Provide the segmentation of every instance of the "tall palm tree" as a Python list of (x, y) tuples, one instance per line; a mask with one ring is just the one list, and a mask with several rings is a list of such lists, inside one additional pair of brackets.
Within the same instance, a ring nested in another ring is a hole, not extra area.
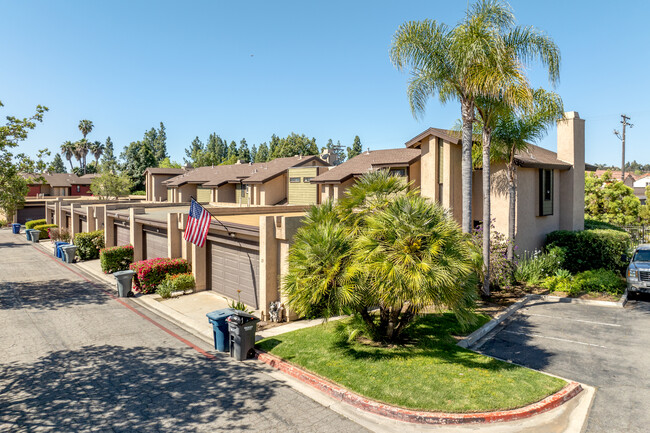
[(83, 156), (83, 169), (84, 175), (86, 172), (86, 158), (88, 151), (86, 137), (92, 130), (94, 126), (92, 121), (84, 119), (85, 120), (80, 120), (78, 127), (81, 132), (83, 136), (83, 143), (87, 146), (81, 152)]
[(492, 151), (493, 160), (505, 161), (508, 184), (509, 207), (508, 230), (508, 245), (507, 258), (511, 261), (514, 257), (513, 249), (515, 234), (516, 202), (516, 176), (517, 168), (515, 156), (527, 150), (529, 143), (536, 141), (545, 136), (549, 127), (564, 116), (563, 104), (559, 95), (552, 92), (548, 92), (543, 89), (538, 89), (533, 92), (533, 107), (519, 116), (511, 109), (499, 118), (495, 123), (493, 134), (494, 144)]
[(75, 145), (70, 141), (65, 141), (61, 146), (61, 151), (65, 158), (69, 161), (71, 169), (71, 174), (73, 170), (72, 159), (75, 155)]
[(96, 171), (99, 172), (99, 159), (102, 155), (105, 149), (105, 148), (104, 144), (99, 141), (94, 141), (96, 142), (91, 143), (89, 147), (89, 149), (95, 159), (96, 165)]
[(495, 0), (481, 0), (470, 8), (462, 22), (450, 30), (445, 24), (430, 20), (408, 22), (400, 26), (393, 38), (390, 54), (391, 61), (400, 70), (408, 67), (412, 74), (407, 91), (412, 112), (416, 117), (423, 114), (428, 98), (437, 94), (443, 104), (451, 100), (459, 100), (461, 107), (462, 131), (462, 230), (469, 233), (472, 228), (471, 192), (472, 188), (472, 128), (474, 120), (476, 96), (495, 97), (509, 97), (501, 92), (503, 82), (526, 81), (522, 68), (502, 68), (498, 66), (507, 63), (508, 54), (500, 37), (502, 30), (513, 25), (514, 17), (510, 9), (504, 4)]
[(87, 139), (82, 139), (74, 143), (75, 151), (74, 149), (75, 156), (79, 161), (81, 170), (86, 174), (86, 157), (89, 151)]

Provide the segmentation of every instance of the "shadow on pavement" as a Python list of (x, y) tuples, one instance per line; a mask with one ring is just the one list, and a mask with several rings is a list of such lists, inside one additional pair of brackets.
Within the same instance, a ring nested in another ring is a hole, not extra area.
[[(212, 360), (199, 356), (190, 349), (152, 348), (139, 347), (127, 348), (107, 345), (84, 347), (78, 350), (53, 352), (33, 363), (0, 366), (0, 430), (23, 431), (42, 430), (59, 432), (92, 431), (163, 431), (178, 432), (209, 431), (226, 431), (235, 426), (237, 430), (259, 431), (264, 425), (252, 425), (250, 415), (259, 413), (267, 408), (267, 402), (283, 385), (258, 378), (249, 368), (216, 359)], [(219, 426), (206, 429), (208, 424), (217, 420)]]
[(35, 308), (44, 309), (55, 309), (63, 307), (84, 306), (95, 304), (104, 304), (111, 300), (107, 294), (90, 283), (82, 281), (72, 281), (64, 279), (46, 281), (24, 282), (10, 282), (0, 283), (0, 310), (7, 309)]

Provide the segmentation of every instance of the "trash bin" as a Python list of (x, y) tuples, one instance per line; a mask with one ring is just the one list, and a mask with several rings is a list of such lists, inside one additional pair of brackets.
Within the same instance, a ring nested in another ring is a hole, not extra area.
[(254, 350), (256, 326), (260, 320), (250, 314), (241, 311), (237, 311), (227, 318), (229, 334), (229, 343), (230, 356), (241, 362), (254, 354)]
[(21, 225), (18, 223), (12, 223), (12, 233), (14, 234), (18, 234), (20, 233), (20, 229)]
[(121, 271), (113, 272), (113, 275), (116, 279), (116, 285), (118, 293), (118, 297), (127, 297), (131, 293), (132, 283), (132, 279), (136, 272), (132, 270), (125, 270)]
[(40, 230), (36, 230), (32, 229), (30, 233), (30, 237), (32, 242), (37, 243), (39, 242), (40, 232)]
[(58, 241), (57, 244), (58, 244), (56, 248), (56, 257), (62, 259), (63, 261), (65, 260), (64, 255), (62, 249), (62, 247), (69, 245), (71, 243)]
[(63, 251), (63, 256), (65, 263), (70, 263), (68, 264), (74, 263), (75, 256), (77, 247), (76, 245), (65, 245), (61, 247), (62, 253)]
[(222, 352), (229, 352), (229, 335), (227, 318), (238, 310), (227, 308), (226, 309), (216, 310), (207, 314), (206, 315), (213, 327), (213, 333), (215, 350)]
[(31, 232), (34, 230), (32, 229), (27, 229), (25, 230), (26, 238), (29, 241), (31, 241)]
[(55, 241), (53, 244), (53, 254), (55, 257), (59, 257), (59, 252), (58, 254), (59, 246), (60, 246), (64, 244), (67, 244), (67, 242), (61, 241)]

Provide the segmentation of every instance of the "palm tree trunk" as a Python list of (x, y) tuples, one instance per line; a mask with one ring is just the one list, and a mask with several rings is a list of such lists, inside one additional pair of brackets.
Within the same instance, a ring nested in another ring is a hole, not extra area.
[(514, 249), (515, 227), (516, 195), (515, 172), (516, 168), (513, 163), (507, 165), (509, 189), (508, 191), (509, 197), (509, 206), (508, 229), (508, 242), (507, 259), (511, 261), (514, 259)]
[(73, 168), (74, 168), (72, 163), (72, 159), (70, 157), (68, 160), (71, 168), (71, 172), (70, 170), (71, 174), (73, 172)]
[(466, 98), (461, 98), (462, 124), (462, 162), (461, 166), (462, 176), (462, 221), (461, 225), (463, 233), (470, 233), (472, 229), (472, 163), (472, 147), (474, 112), (474, 102)]
[(490, 164), (491, 129), (484, 126), (482, 137), (483, 144), (482, 149), (482, 172), (483, 194), (483, 222), (482, 245), (484, 265), (483, 293), (486, 297), (490, 295), (490, 242), (491, 220), (491, 181), (490, 177), (491, 173)]

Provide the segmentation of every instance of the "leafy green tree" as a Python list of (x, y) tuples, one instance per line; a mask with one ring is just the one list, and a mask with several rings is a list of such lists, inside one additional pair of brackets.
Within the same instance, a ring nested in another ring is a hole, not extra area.
[(159, 162), (163, 160), (168, 157), (166, 145), (166, 130), (163, 122), (160, 122), (160, 127), (158, 131), (156, 131), (156, 135), (152, 143), (156, 160)]
[(633, 189), (625, 185), (619, 180), (613, 179), (610, 171), (604, 173), (601, 177), (597, 177), (593, 174), (589, 173), (585, 175), (585, 216), (595, 220), (620, 225), (639, 223), (639, 213), (641, 205), (639, 200), (634, 194)]
[(117, 160), (114, 154), (114, 146), (110, 136), (108, 136), (105, 143), (102, 158), (103, 171), (116, 172), (117, 170)]
[(52, 162), (48, 168), (48, 171), (52, 173), (65, 173), (66, 169), (62, 158), (60, 154), (56, 153)]
[(194, 167), (200, 167), (204, 165), (205, 157), (205, 146), (197, 135), (188, 149), (185, 149), (185, 153), (187, 158), (184, 158), (185, 162), (192, 165)]
[(227, 155), (226, 159), (229, 161), (235, 161), (238, 157), (238, 151), (237, 146), (235, 141), (234, 140), (229, 144), (228, 148)]
[[(29, 131), (35, 128), (37, 122), (42, 122), (44, 114), (49, 108), (39, 105), (37, 105), (35, 114), (27, 118), (18, 118), (14, 116), (6, 116), (7, 121), (4, 125), (0, 126), (0, 208), (7, 220), (12, 220), (16, 210), (22, 207), (25, 201), (25, 197), (29, 191), (26, 180), (20, 174), (21, 168), (14, 160), (14, 156), (10, 151), (17, 146), (19, 142), (25, 140), (28, 136)], [(27, 167), (29, 172), (33, 172), (32, 167)], [(0, 100), (0, 107), (4, 106)]]
[(249, 148), (247, 143), (245, 139), (244, 138), (240, 141), (240, 145), (237, 152), (238, 157), (243, 163), (247, 163), (251, 161), (251, 157)]
[(140, 190), (144, 189), (144, 173), (147, 168), (157, 166), (157, 161), (152, 146), (145, 142), (141, 141), (136, 141), (129, 144), (124, 150), (120, 156), (124, 163), (122, 169), (123, 173), (130, 180), (133, 190)]
[(206, 146), (206, 157), (204, 161), (205, 165), (217, 165), (222, 163), (226, 159), (227, 151), (227, 147), (226, 143), (220, 136), (215, 133), (211, 133), (209, 137)]
[(299, 135), (295, 133), (291, 133), (290, 135), (284, 138), (278, 139), (276, 143), (274, 143), (275, 134), (271, 140), (273, 148), (271, 152), (270, 159), (286, 157), (291, 157), (297, 155), (319, 155), (319, 149), (314, 138), (309, 139), (305, 134)]
[(132, 186), (131, 182), (126, 174), (117, 175), (109, 171), (107, 171), (92, 180), (90, 188), (93, 194), (103, 199), (117, 198), (128, 195)]
[(254, 162), (258, 163), (263, 162), (267, 162), (269, 159), (269, 149), (266, 142), (263, 143), (262, 142), (256, 152)]
[(280, 145), (280, 139), (277, 135), (273, 134), (270, 140), (269, 145), (269, 151), (267, 159), (268, 162), (276, 152)]
[(161, 161), (159, 165), (160, 168), (182, 168), (181, 164), (180, 163), (175, 161), (171, 161), (169, 157), (167, 157)]
[(253, 145), (250, 152), (250, 162), (256, 162), (256, 156), (258, 151), (256, 145)]
[(347, 159), (349, 160), (362, 153), (362, 145), (359, 136), (357, 135), (354, 139), (352, 146), (347, 148)]
[(75, 148), (74, 144), (70, 141), (65, 141), (61, 146), (61, 151), (70, 164), (70, 172), (74, 171), (73, 170), (72, 158), (75, 157)]
[[(389, 342), (397, 341), (419, 312), (430, 306), (451, 309), (463, 324), (473, 321), (471, 313), (476, 297), (476, 273), (480, 263), (480, 254), (473, 245), (469, 235), (463, 234), (451, 216), (440, 205), (409, 191), (405, 182), (384, 172), (380, 171), (367, 174), (352, 188), (346, 198), (336, 205), (329, 202), (311, 208), (296, 235), (289, 253), (289, 269), (283, 285), (290, 307), (299, 314), (312, 313), (317, 305), (325, 316), (350, 311), (361, 317), (371, 337), (377, 340)], [(350, 214), (349, 207), (355, 207), (360, 212)], [(378, 306), (378, 315), (368, 311)]]

